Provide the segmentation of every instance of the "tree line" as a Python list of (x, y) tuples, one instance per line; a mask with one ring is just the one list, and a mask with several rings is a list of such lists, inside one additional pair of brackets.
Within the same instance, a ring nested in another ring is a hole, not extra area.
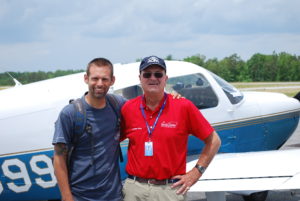
[(258, 53), (254, 54), (248, 61), (244, 61), (236, 54), (234, 54), (219, 61), (219, 60), (215, 58), (206, 60), (206, 57), (202, 55), (196, 55), (182, 59), (185, 61), (191, 62), (204, 67), (218, 75), (224, 79), (230, 82), (250, 82), (273, 81), (300, 81), (300, 56), (293, 55), (283, 52), (281, 53), (274, 53), (271, 55), (266, 55)]
[[(254, 54), (251, 58), (246, 61), (244, 61), (236, 54), (224, 58), (220, 60), (216, 58), (208, 59), (203, 55), (199, 54), (184, 58), (183, 61), (185, 61), (193, 63), (203, 67), (213, 72), (229, 82), (244, 82), (277, 81), (300, 81), (300, 56), (292, 55), (286, 52), (276, 53), (274, 51), (272, 55), (267, 55), (258, 53)], [(58, 70), (54, 72), (45, 72), (41, 71), (35, 72), (9, 72), (9, 74), (18, 80), (23, 84), (25, 84), (42, 80), (75, 73), (82, 72), (85, 70)], [(14, 85), (13, 81), (7, 73), (0, 73), (0, 86)], [(167, 60), (174, 60), (171, 54), (164, 58)]]
[(37, 71), (39, 72), (13, 72), (1, 73), (0, 76), (0, 86), (9, 86), (14, 85), (14, 82), (11, 76), (13, 77), (23, 84), (27, 84), (30, 83), (47, 79), (49, 79), (61, 76), (72, 74), (80, 72), (83, 72), (83, 70), (58, 70), (54, 72), (48, 71), (50, 72)]

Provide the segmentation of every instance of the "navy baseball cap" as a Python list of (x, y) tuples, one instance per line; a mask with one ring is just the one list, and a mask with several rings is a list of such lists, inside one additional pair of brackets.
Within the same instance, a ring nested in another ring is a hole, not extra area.
[(146, 57), (141, 61), (140, 66), (140, 72), (148, 67), (152, 65), (157, 65), (164, 69), (166, 72), (166, 65), (163, 59), (160, 58), (156, 56), (148, 56), (150, 57)]

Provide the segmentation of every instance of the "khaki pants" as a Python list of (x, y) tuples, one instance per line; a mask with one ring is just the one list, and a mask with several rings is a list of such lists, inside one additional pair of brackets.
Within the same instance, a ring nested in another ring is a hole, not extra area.
[(177, 195), (176, 192), (178, 188), (171, 189), (171, 185), (173, 184), (163, 185), (154, 185), (145, 183), (141, 183), (133, 180), (131, 179), (126, 179), (123, 188), (124, 201), (184, 201), (186, 196), (187, 195)]

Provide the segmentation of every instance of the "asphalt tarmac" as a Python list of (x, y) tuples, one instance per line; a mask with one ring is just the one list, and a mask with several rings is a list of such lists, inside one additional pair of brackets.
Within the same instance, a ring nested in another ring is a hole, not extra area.
[[(284, 191), (269, 191), (266, 201), (300, 201), (300, 190), (286, 190)], [(291, 149), (300, 148), (300, 124), (298, 124), (298, 126), (295, 132), (290, 138), (283, 146), (281, 149)], [(187, 201), (206, 201), (205, 193), (201, 192), (194, 192), (192, 193), (188, 193), (187, 196)], [(226, 194), (226, 201), (244, 201), (241, 195)]]

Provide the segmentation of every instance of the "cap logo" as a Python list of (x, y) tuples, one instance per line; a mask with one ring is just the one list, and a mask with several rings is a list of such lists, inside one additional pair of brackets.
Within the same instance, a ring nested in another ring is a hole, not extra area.
[(159, 61), (157, 57), (150, 57), (147, 61), (147, 63), (159, 63)]

